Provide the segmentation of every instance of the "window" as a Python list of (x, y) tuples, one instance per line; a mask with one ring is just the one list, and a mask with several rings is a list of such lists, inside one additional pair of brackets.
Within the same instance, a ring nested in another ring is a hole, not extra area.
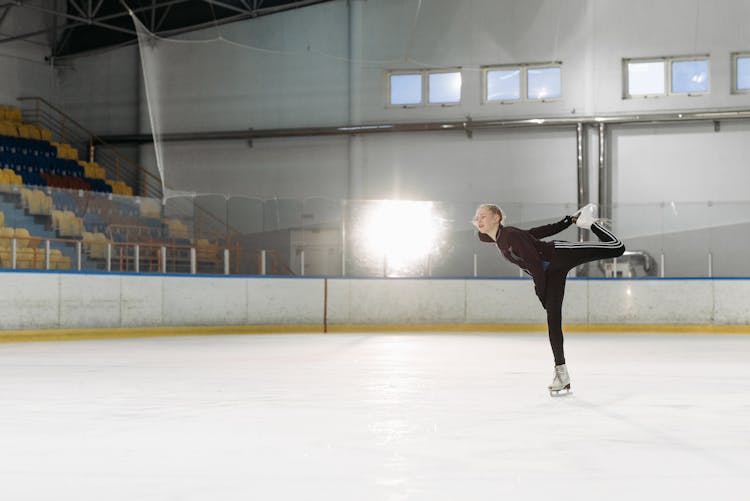
[(485, 103), (509, 103), (523, 101), (543, 101), (562, 98), (562, 86), (561, 63), (550, 63), (548, 64), (524, 64), (508, 66), (492, 66), (482, 68), (483, 84), (483, 99)]
[(671, 92), (674, 94), (687, 94), (704, 93), (708, 92), (708, 59), (696, 59), (694, 60), (675, 60), (671, 62)]
[(559, 66), (553, 67), (534, 67), (528, 68), (528, 74), (527, 99), (534, 100), (556, 99), (561, 97), (561, 70)]
[(460, 70), (421, 70), (417, 71), (392, 71), (388, 73), (388, 106), (421, 106), (426, 104), (449, 105), (460, 104), (462, 81)]
[(422, 73), (405, 73), (403, 74), (391, 74), (389, 78), (389, 103), (393, 105), (417, 105), (422, 103)]
[(734, 76), (732, 93), (750, 93), (750, 53), (737, 53), (733, 55), (733, 68)]
[(428, 102), (431, 104), (455, 104), (460, 102), (461, 98), (461, 85), (462, 81), (460, 72), (435, 72), (429, 74), (428, 86), (429, 84)]
[(689, 95), (703, 94), (709, 92), (709, 65), (708, 56), (696, 56), (692, 57), (674, 57), (627, 59), (623, 60), (624, 98), (649, 97), (684, 94)]
[(649, 61), (647, 62), (627, 62), (627, 68), (628, 96), (646, 96), (661, 95), (665, 94), (665, 63), (662, 61)]
[(490, 102), (495, 101), (503, 102), (508, 101), (519, 100), (521, 96), (520, 92), (521, 84), (521, 68), (510, 68), (508, 69), (488, 69), (485, 74), (486, 82), (486, 101)]

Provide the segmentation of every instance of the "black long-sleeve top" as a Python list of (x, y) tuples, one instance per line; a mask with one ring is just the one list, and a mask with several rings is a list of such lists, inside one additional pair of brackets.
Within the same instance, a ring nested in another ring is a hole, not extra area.
[[(535, 291), (543, 305), (546, 289), (546, 282), (545, 271), (554, 257), (555, 249), (554, 242), (547, 242), (540, 239), (554, 235), (564, 230), (572, 224), (571, 216), (567, 216), (559, 222), (524, 230), (510, 226), (500, 226), (494, 242), (505, 259), (515, 264), (532, 277), (535, 287)], [(480, 232), (479, 239), (485, 242), (493, 242), (492, 238), (485, 234)]]

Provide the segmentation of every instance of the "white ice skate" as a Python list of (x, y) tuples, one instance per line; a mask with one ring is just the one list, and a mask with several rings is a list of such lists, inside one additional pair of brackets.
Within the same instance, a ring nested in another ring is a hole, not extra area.
[(571, 388), (569, 375), (568, 374), (566, 364), (555, 366), (553, 382), (548, 387), (551, 396), (560, 396), (563, 389), (568, 391), (562, 395), (569, 394)]
[(596, 204), (590, 203), (583, 207), (573, 216), (577, 218), (576, 221), (576, 225), (581, 228), (586, 229), (590, 229), (592, 224), (600, 220), (597, 216), (598, 212), (598, 208)]

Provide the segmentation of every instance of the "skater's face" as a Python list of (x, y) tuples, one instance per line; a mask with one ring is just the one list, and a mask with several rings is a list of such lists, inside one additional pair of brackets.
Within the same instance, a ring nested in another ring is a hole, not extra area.
[(489, 209), (481, 206), (476, 212), (474, 220), (475, 225), (479, 231), (493, 237), (496, 235), (501, 219), (500, 215)]

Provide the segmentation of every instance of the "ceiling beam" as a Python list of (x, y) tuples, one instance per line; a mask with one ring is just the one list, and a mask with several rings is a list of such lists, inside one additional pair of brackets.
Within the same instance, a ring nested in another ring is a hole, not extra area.
[(252, 12), (246, 9), (241, 8), (233, 5), (227, 4), (221, 1), (217, 0), (204, 0), (206, 3), (217, 6), (236, 12), (250, 15)]
[(97, 5), (93, 10), (92, 17), (96, 17), (104, 1), (105, 0), (99, 0), (98, 4)]
[(45, 8), (27, 4), (23, 4), (19, 7), (55, 15), (66, 19), (80, 22), (86, 25), (92, 25), (124, 33), (134, 36), (138, 34), (133, 30), (124, 28), (101, 22), (95, 19), (89, 19)]
[(6, 5), (5, 7), (4, 5), (4, 9), (0, 15), (0, 25), (2, 25), (2, 24), (9, 12), (11, 8), (11, 6), (10, 5)]

